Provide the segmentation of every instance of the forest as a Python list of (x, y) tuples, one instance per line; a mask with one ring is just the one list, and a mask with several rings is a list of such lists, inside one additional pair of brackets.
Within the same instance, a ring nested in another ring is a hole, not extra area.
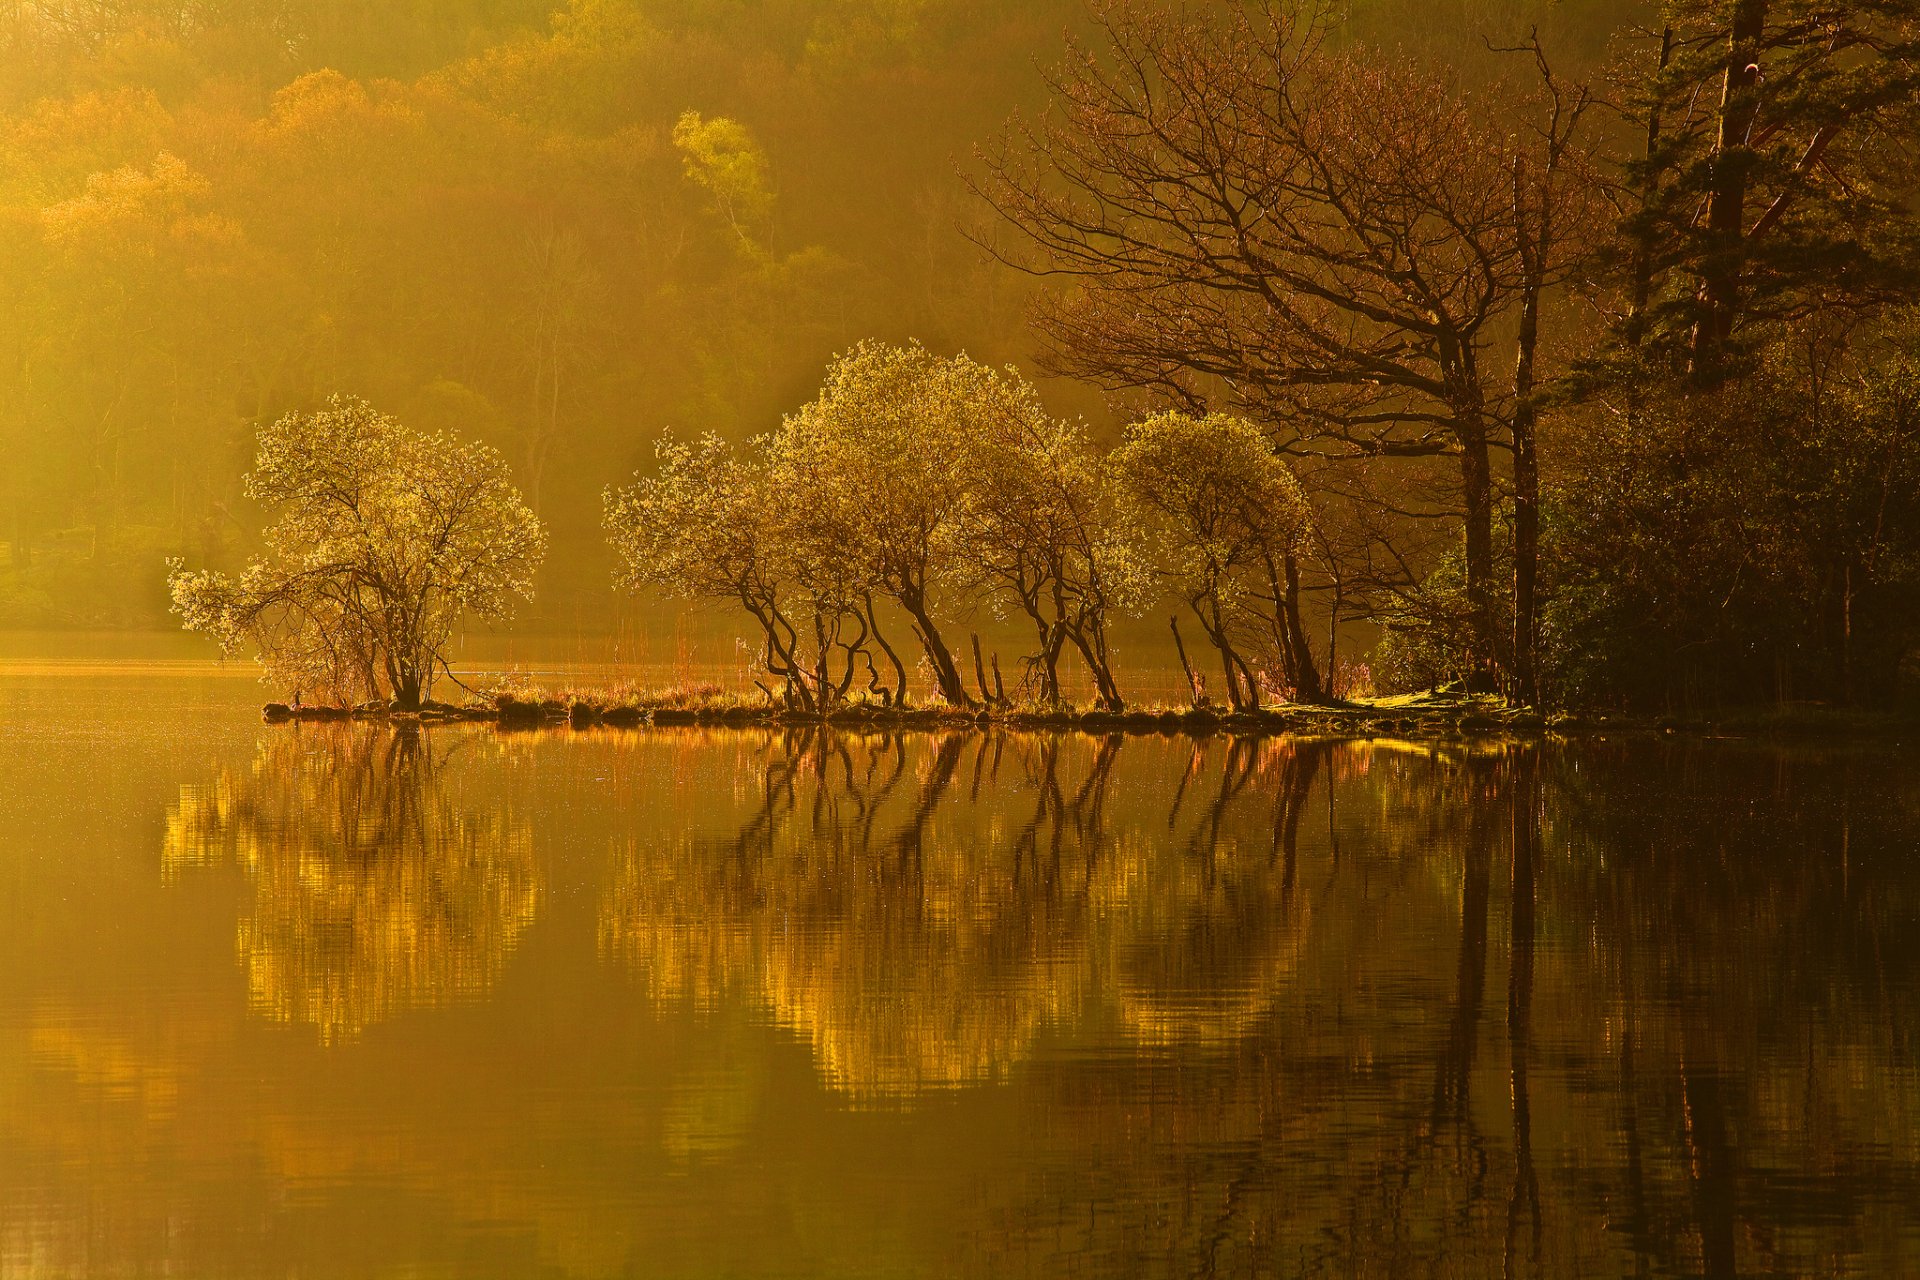
[[(617, 611), (726, 601), (754, 623), (768, 682), (793, 702), (921, 695), (1123, 701), (1108, 620), (1182, 618), (1215, 700), (1233, 706), (1451, 685), (1534, 705), (1674, 707), (1797, 700), (1881, 704), (1912, 692), (1920, 615), (1920, 399), (1913, 174), (1920, 6), (1911, 0), (1265, 4), (652, 0), (417, 0), (383, 8), (257, 0), (29, 0), (0, 10), (0, 627), (168, 627), (168, 562), (187, 622), (229, 638), (271, 624), (303, 670), (350, 670), (361, 691), (417, 698), (432, 684), (434, 645), (472, 614), (551, 632), (605, 629)], [(236, 616), (232, 593), (342, 532), (281, 514), (302, 492), (264, 464), (343, 411), (424, 491), (469, 494), (508, 529), (485, 589), (420, 607), (364, 644), (322, 654), (288, 614)], [(959, 642), (991, 617), (1032, 642), (1003, 679)], [(896, 556), (878, 515), (900, 515), (925, 554)], [(751, 571), (717, 537), (745, 532)]]

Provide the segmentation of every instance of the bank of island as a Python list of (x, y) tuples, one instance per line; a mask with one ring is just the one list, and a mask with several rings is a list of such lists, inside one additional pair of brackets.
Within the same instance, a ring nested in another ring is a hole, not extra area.
[(981, 706), (960, 709), (940, 703), (905, 708), (866, 702), (847, 703), (824, 715), (723, 692), (710, 686), (661, 690), (547, 690), (523, 685), (456, 703), (428, 701), (415, 711), (369, 701), (354, 708), (266, 703), (262, 717), (271, 724), (378, 722), (401, 727), (480, 723), (503, 731), (558, 730), (640, 731), (694, 726), (937, 732), (989, 728), (1025, 731), (1158, 735), (1289, 735), (1322, 738), (1386, 737), (1422, 740), (1490, 736), (1523, 739), (1649, 734), (1831, 740), (1920, 738), (1920, 719), (1896, 712), (1865, 712), (1807, 703), (1690, 717), (1564, 712), (1545, 714), (1491, 697), (1443, 691), (1348, 700), (1337, 704), (1283, 704), (1239, 711), (1208, 705), (1181, 707), (1149, 705), (1116, 712), (1092, 706)]

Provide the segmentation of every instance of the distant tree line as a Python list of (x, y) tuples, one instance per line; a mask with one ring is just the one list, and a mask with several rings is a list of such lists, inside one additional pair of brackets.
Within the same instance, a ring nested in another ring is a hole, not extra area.
[(1029, 70), (1079, 0), (944, 0), (900, 6), (900, 22), (874, 22), (872, 0), (821, 0), (745, 9), (731, 0), (396, 0), (38, 0), (0, 5), (0, 628), (156, 626), (166, 615), (154, 568), (170, 555), (233, 569), (254, 549), (259, 530), (238, 487), (256, 430), (348, 388), (414, 427), (458, 433), (497, 449), (555, 540), (534, 624), (594, 626), (607, 616), (596, 494), (643, 459), (662, 425), (691, 421), (739, 440), (778, 416), (833, 352), (869, 333), (907, 333), (1004, 361), (1028, 346), (1019, 286), (949, 230), (968, 203), (949, 160), (1037, 87)]

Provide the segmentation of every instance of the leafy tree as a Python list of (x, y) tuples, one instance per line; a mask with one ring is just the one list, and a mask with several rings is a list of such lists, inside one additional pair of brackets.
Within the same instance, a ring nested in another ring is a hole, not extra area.
[(1118, 711), (1123, 705), (1107, 641), (1110, 612), (1139, 603), (1148, 581), (1118, 513), (1098, 455), (1080, 422), (1051, 418), (1031, 388), (1009, 371), (998, 380), (1004, 410), (988, 416), (968, 452), (969, 489), (966, 554), (980, 585), (1033, 623), (1039, 647), (1030, 662), (1042, 701), (1057, 702), (1061, 698), (1060, 659), (1069, 643), (1085, 662), (1101, 706)]
[(745, 247), (753, 248), (764, 241), (773, 201), (766, 154), (749, 131), (736, 120), (720, 117), (709, 120), (690, 110), (679, 118), (672, 132), (673, 145), (682, 153), (685, 176), (705, 191)]
[(620, 562), (617, 584), (632, 589), (653, 585), (688, 600), (726, 600), (743, 606), (768, 633), (769, 645), (776, 644), (778, 592), (767, 557), (771, 550), (769, 499), (763, 468), (741, 459), (729, 443), (712, 434), (693, 444), (663, 438), (656, 446), (657, 472), (624, 489), (606, 491), (604, 524)]
[(343, 700), (387, 696), (400, 708), (418, 708), (446, 667), (445, 648), (468, 615), (496, 621), (510, 617), (515, 600), (531, 599), (534, 575), (545, 553), (545, 533), (512, 484), (502, 459), (487, 447), (411, 432), (359, 399), (335, 396), (323, 411), (290, 414), (259, 431), (257, 456), (246, 486), (253, 499), (278, 510), (278, 519), (264, 534), (268, 552), (235, 578), (216, 571), (191, 571), (175, 560), (168, 578), (175, 608), (187, 629), (211, 635), (229, 653), (254, 645), (269, 680), (296, 692), (312, 691)]
[[(1108, 613), (1139, 595), (1143, 577), (1114, 517), (1098, 458), (1081, 425), (1049, 417), (1033, 388), (1012, 371), (989, 370), (963, 357), (940, 359), (919, 348), (868, 343), (835, 362), (822, 395), (743, 451), (712, 434), (693, 444), (662, 440), (657, 472), (606, 496), (606, 524), (628, 587), (656, 586), (689, 601), (726, 601), (744, 608), (762, 630), (768, 671), (783, 683), (788, 701), (810, 710), (831, 711), (865, 673), (868, 689), (897, 705), (906, 699), (906, 669), (882, 628), (876, 597), (906, 612), (946, 699), (960, 706), (967, 697), (932, 603), (984, 598), (1031, 621), (1038, 641), (1031, 664), (1041, 698), (1060, 699), (1059, 661), (1069, 644), (1084, 658), (1103, 706), (1122, 705), (1106, 636)], [(893, 671), (892, 689), (882, 687), (876, 649)]]
[[(872, 689), (879, 679), (867, 644), (892, 652), (880, 635), (870, 590), (854, 575), (858, 562), (833, 542), (820, 540), (818, 524), (808, 519), (811, 491), (787, 468), (779, 468), (768, 437), (753, 441), (746, 456), (718, 436), (709, 435), (692, 444), (664, 438), (657, 447), (658, 471), (605, 496), (605, 527), (621, 562), (620, 583), (631, 589), (652, 586), (691, 602), (724, 601), (742, 607), (761, 628), (767, 672), (781, 682), (788, 700), (802, 709), (827, 712), (845, 699), (864, 666)], [(897, 681), (887, 700), (904, 699), (904, 673), (895, 659)]]
[(816, 545), (833, 548), (873, 592), (893, 602), (907, 615), (942, 698), (954, 706), (974, 705), (938, 620), (945, 600), (964, 572), (963, 545), (967, 535), (970, 449), (1006, 398), (998, 375), (963, 356), (941, 359), (917, 344), (901, 347), (865, 341), (832, 362), (819, 396), (785, 419), (774, 443), (778, 488), (804, 497), (806, 518)]
[(1220, 658), (1232, 707), (1252, 710), (1261, 702), (1259, 685), (1243, 651), (1247, 624), (1257, 627), (1254, 643), (1270, 640), (1283, 672), (1302, 700), (1317, 701), (1325, 694), (1299, 618), (1299, 557), (1309, 533), (1312, 516), (1299, 485), (1262, 432), (1247, 420), (1218, 413), (1200, 417), (1168, 411), (1132, 425), (1109, 462), (1150, 544), (1150, 557), (1163, 581), (1188, 604)]

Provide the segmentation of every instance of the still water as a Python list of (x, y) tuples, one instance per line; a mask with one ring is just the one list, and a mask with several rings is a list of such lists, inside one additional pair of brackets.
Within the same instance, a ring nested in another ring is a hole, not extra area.
[(502, 734), (486, 727), (261, 726), (244, 679), (104, 667), (0, 674), (0, 1276), (1339, 1276), (1920, 1275), (1920, 759), (1907, 750), (1638, 739), (1551, 746), (977, 734), (909, 735), (720, 730)]

